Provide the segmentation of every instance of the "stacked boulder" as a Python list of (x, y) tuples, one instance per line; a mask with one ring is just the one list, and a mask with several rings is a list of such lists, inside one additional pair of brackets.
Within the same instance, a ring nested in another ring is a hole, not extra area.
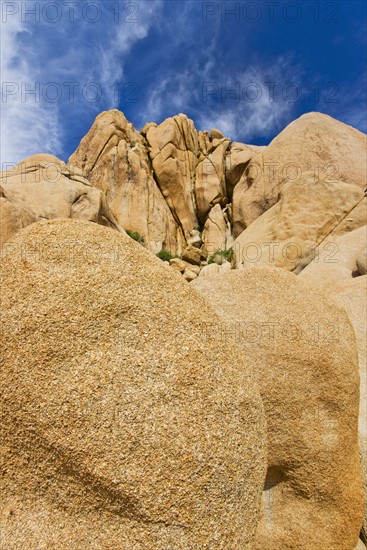
[(364, 134), (321, 113), (309, 113), (292, 122), (265, 148), (230, 141), (219, 130), (199, 131), (184, 113), (137, 131), (119, 110), (101, 113), (67, 164), (50, 155), (35, 155), (0, 175), (0, 235), (2, 290), (1, 371), (2, 375), (3, 495), (0, 548), (139, 548), (285, 550), (352, 550), (367, 542), (366, 388), (367, 218), (366, 186), (367, 148)]
[(363, 517), (363, 503), (357, 433), (358, 417), (359, 385), (357, 349), (352, 325), (346, 313), (309, 285), (285, 270), (265, 267), (239, 270), (194, 281), (194, 286), (208, 301), (222, 318), (225, 334), (233, 337), (256, 374), (266, 413), (268, 436), (268, 454), (267, 473), (263, 493), (261, 514), (253, 549), (283, 550), (353, 549), (357, 541)]
[[(1, 262), (2, 297), (1, 370), (2, 480), (1, 549), (27, 548), (178, 548), (226, 549), (251, 547), (259, 518), (261, 492), (265, 477), (266, 447), (265, 417), (255, 377), (240, 349), (233, 345), (224, 354), (221, 339), (222, 323), (208, 303), (176, 273), (127, 236), (89, 222), (70, 220), (55, 220), (36, 223), (21, 231)], [(210, 333), (203, 337), (203, 328), (210, 318)]]

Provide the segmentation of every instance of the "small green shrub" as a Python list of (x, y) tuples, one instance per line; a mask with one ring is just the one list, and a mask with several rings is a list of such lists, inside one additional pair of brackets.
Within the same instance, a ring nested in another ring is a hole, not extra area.
[(168, 261), (174, 258), (176, 256), (174, 256), (168, 251), (164, 249), (163, 249), (155, 255), (163, 261)]
[(139, 232), (130, 230), (129, 229), (125, 229), (127, 235), (137, 242), (141, 244), (144, 244), (144, 239), (140, 234)]
[(217, 258), (220, 257), (230, 262), (232, 261), (234, 256), (234, 252), (232, 248), (227, 250), (220, 250), (216, 251), (213, 255), (209, 257), (208, 261), (208, 265), (209, 264), (215, 263)]

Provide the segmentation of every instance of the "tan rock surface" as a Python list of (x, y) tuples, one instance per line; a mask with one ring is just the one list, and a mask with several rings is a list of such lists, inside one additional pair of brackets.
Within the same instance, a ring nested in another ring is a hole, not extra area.
[(210, 131), (209, 136), (212, 141), (215, 139), (219, 139), (219, 140), (224, 138), (224, 137), (221, 131), (215, 128), (212, 128)]
[(156, 179), (165, 199), (175, 218), (183, 230), (185, 237), (189, 236), (191, 230), (199, 228), (195, 210), (194, 188), (198, 149), (198, 137), (193, 121), (181, 114), (166, 120), (156, 127), (149, 127), (146, 137), (149, 147), (149, 153)]
[(206, 157), (199, 163), (196, 169), (195, 188), (197, 215), (199, 220), (203, 223), (212, 207), (217, 204), (224, 206), (227, 202), (226, 196), (225, 173), (225, 154), (230, 144), (230, 140), (221, 140), (218, 146)]
[(1, 195), (0, 198), (0, 248), (12, 238), (19, 231), (30, 224), (35, 222), (36, 220), (35, 216), (25, 209), (9, 201)]
[(199, 266), (203, 258), (203, 255), (202, 250), (195, 247), (191, 245), (190, 245), (185, 248), (185, 249), (182, 255), (182, 260), (191, 264)]
[(341, 236), (335, 236), (332, 234), (324, 241), (324, 245), (315, 258), (298, 276), (310, 282), (321, 290), (333, 296), (338, 294), (339, 290), (342, 290), (351, 283), (360, 278), (353, 279), (358, 271), (357, 262), (360, 252), (367, 244), (367, 227), (366, 225)]
[[(299, 272), (319, 254), (324, 250), (328, 254), (329, 248), (325, 241), (328, 236), (332, 237), (342, 231), (341, 227), (347, 218), (351, 227), (354, 213), (365, 199), (363, 191), (357, 186), (349, 183), (339, 182), (331, 182), (320, 179), (315, 179), (312, 173), (308, 172), (299, 181), (287, 184), (282, 188), (278, 202), (241, 233), (233, 245), (238, 263), (248, 267), (252, 265), (271, 265), (284, 268), (290, 271)], [(367, 224), (367, 210), (363, 220), (359, 214), (355, 221), (355, 227), (362, 223)]]
[(210, 211), (204, 226), (203, 235), (203, 240), (209, 256), (220, 250), (226, 250), (227, 246), (227, 229), (228, 219), (227, 221), (219, 203), (210, 210)]
[(288, 550), (352, 549), (356, 545), (363, 513), (357, 434), (359, 383), (356, 346), (352, 327), (345, 312), (310, 285), (284, 270), (269, 267), (233, 271), (211, 277), (200, 277), (190, 284), (204, 295), (224, 321), (223, 333), (234, 337), (258, 375), (259, 384), (267, 416), (268, 432), (268, 472), (263, 494), (262, 515), (254, 548), (258, 550)]
[(301, 273), (299, 277), (321, 290), (345, 309), (354, 327), (358, 349), (360, 385), (359, 430), (361, 454), (363, 462), (363, 468), (365, 492), (365, 509), (364, 528), (365, 536), (367, 541), (367, 458), (366, 454), (367, 444), (367, 341), (366, 337), (367, 331), (367, 275), (358, 276), (357, 264), (360, 252), (367, 243), (367, 227), (365, 226), (343, 236), (328, 240), (326, 250)]
[(189, 267), (192, 267), (191, 264), (178, 258), (174, 258), (169, 261), (170, 266), (176, 270), (182, 273)]
[(103, 194), (95, 188), (78, 172), (70, 171), (64, 162), (51, 155), (39, 154), (26, 158), (14, 168), (8, 171), (0, 173), (1, 221), (1, 243), (5, 243), (20, 229), (36, 221), (59, 218), (68, 218), (89, 220), (100, 224), (118, 228), (113, 217), (106, 206)]
[(146, 244), (153, 252), (157, 253), (163, 248), (174, 254), (181, 253), (182, 249), (182, 235), (163, 197), (152, 176), (145, 140), (126, 119), (122, 111), (112, 110), (100, 114), (96, 119), (91, 129), (81, 142), (78, 148), (69, 160), (69, 165), (81, 168), (93, 184), (105, 193), (107, 202), (119, 225), (126, 229), (137, 232), (143, 237)]
[(357, 256), (356, 261), (356, 266), (358, 271), (360, 275), (366, 275), (367, 273), (367, 249), (365, 246), (364, 248), (360, 250)]
[(234, 233), (236, 237), (257, 218), (278, 201), (280, 191), (287, 182), (299, 180), (307, 171), (312, 170), (323, 179), (327, 178), (330, 181), (341, 181), (353, 184), (365, 189), (367, 172), (367, 148), (366, 136), (357, 130), (324, 114), (318, 113), (307, 113), (289, 124), (270, 144), (264, 152), (254, 157), (250, 162), (240, 182), (236, 185), (233, 200)]
[(226, 185), (228, 196), (232, 197), (234, 188), (239, 181), (249, 161), (257, 154), (264, 151), (267, 147), (249, 145), (237, 142), (232, 142), (227, 152), (226, 161)]
[(186, 281), (190, 282), (196, 279), (198, 275), (198, 274), (189, 268), (187, 268), (184, 273), (183, 276)]
[[(93, 223), (61, 220), (30, 225), (13, 242), (13, 248), (0, 263), (2, 286), (1, 378), (2, 464), (2, 504), (0, 548), (8, 550), (31, 548), (74, 550), (78, 548), (146, 548), (209, 549), (249, 548), (257, 525), (261, 491), (265, 470), (265, 423), (255, 378), (241, 353), (233, 343), (223, 354), (221, 324), (212, 308), (174, 271), (128, 237)], [(204, 340), (201, 327), (211, 319), (211, 331)]]
[(219, 273), (220, 269), (220, 267), (217, 263), (213, 263), (208, 265), (207, 265), (202, 268), (199, 274), (199, 277), (207, 277), (212, 276)]

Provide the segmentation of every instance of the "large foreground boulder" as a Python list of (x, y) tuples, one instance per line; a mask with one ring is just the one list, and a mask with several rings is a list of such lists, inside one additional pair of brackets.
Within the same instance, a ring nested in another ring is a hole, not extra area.
[[(3, 473), (1, 549), (49, 548), (206, 549), (249, 548), (256, 529), (265, 474), (265, 429), (263, 409), (254, 377), (243, 353), (233, 344), (223, 353), (221, 322), (211, 307), (173, 270), (123, 234), (86, 222), (61, 220), (33, 224), (21, 232), (0, 264), (2, 287), (1, 321), (3, 326), (1, 345)], [(212, 322), (210, 334), (204, 339), (201, 334), (208, 319)]]
[(257, 550), (321, 550), (350, 550), (356, 546), (363, 515), (363, 502), (358, 447), (358, 417), (359, 383), (356, 345), (352, 326), (344, 310), (328, 300), (293, 274), (277, 268), (254, 268), (233, 271), (210, 277), (201, 277), (191, 283), (209, 302), (221, 316), (224, 322), (223, 332), (235, 338), (245, 356), (257, 373), (267, 418), (268, 434), (268, 467), (262, 502), (262, 514), (254, 547)]
[(358, 349), (360, 381), (359, 439), (360, 443), (360, 454), (362, 459), (365, 499), (365, 514), (363, 528), (363, 538), (367, 542), (367, 413), (367, 335), (367, 276), (363, 273), (364, 269), (361, 260), (367, 248), (367, 228), (366, 226), (345, 235), (328, 239), (326, 243), (328, 250), (324, 251), (298, 276), (329, 296), (345, 309), (354, 327)]

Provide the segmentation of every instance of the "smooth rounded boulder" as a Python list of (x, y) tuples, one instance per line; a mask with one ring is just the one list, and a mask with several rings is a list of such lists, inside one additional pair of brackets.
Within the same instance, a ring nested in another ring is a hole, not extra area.
[[(358, 350), (360, 382), (359, 438), (365, 497), (365, 511), (364, 522), (362, 531), (364, 539), (367, 543), (367, 409), (367, 341), (366, 337), (367, 331), (367, 315), (366, 311), (367, 297), (367, 277), (363, 272), (363, 253), (365, 256), (367, 236), (367, 227), (365, 226), (342, 236), (328, 239), (325, 243), (329, 250), (329, 254), (323, 253), (300, 273), (299, 277), (327, 295), (345, 309), (354, 328)], [(330, 258), (330, 249), (333, 253)]]
[(76, 167), (71, 168), (55, 156), (47, 154), (37, 154), (22, 160), (16, 167), (0, 173), (0, 246), (2, 246), (13, 238), (18, 231), (32, 223), (43, 220), (61, 218), (70, 218), (91, 221), (121, 231), (115, 219), (109, 210), (102, 192), (96, 188), (84, 177), (83, 172)]
[(318, 550), (322, 549), (349, 550), (355, 547), (363, 519), (363, 500), (358, 448), (358, 414), (359, 392), (358, 360), (354, 332), (345, 311), (291, 273), (281, 269), (265, 267), (237, 270), (210, 277), (201, 277), (191, 283), (208, 301), (222, 318), (224, 337), (235, 338), (244, 355), (256, 372), (267, 418), (268, 438), (268, 462), (263, 494), (261, 518), (253, 548), (257, 550)]
[[(238, 237), (240, 233), (267, 210), (277, 203), (284, 185), (293, 182), (298, 182), (310, 171), (322, 181), (333, 182), (342, 182), (355, 185), (364, 190), (366, 186), (367, 170), (367, 151), (365, 134), (325, 114), (317, 112), (311, 112), (303, 115), (284, 128), (262, 152), (252, 158), (234, 190), (233, 201), (233, 237)], [(333, 196), (330, 200), (332, 205)]]
[[(256, 530), (266, 467), (266, 436), (264, 412), (254, 376), (242, 352), (233, 344), (223, 353), (221, 322), (210, 305), (173, 270), (125, 235), (86, 221), (55, 220), (33, 224), (20, 232), (0, 264), (2, 285), (1, 322), (2, 431), (3, 443), (3, 491), (0, 548), (60, 548), (209, 549), (250, 548)], [(210, 319), (210, 335), (203, 329)]]

